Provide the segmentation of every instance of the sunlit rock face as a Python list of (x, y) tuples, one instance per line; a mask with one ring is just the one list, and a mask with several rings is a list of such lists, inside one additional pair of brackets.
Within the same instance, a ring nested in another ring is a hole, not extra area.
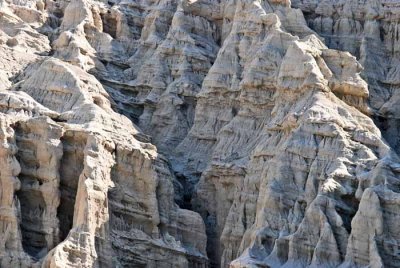
[(309, 26), (325, 39), (325, 44), (331, 48), (347, 51), (358, 58), (363, 67), (362, 76), (368, 82), (370, 95), (369, 102), (370, 106), (374, 111), (374, 120), (381, 130), (384, 137), (396, 152), (400, 151), (398, 135), (399, 124), (398, 117), (399, 112), (397, 107), (399, 99), (398, 90), (400, 83), (400, 75), (399, 68), (400, 56), (399, 37), (398, 32), (400, 20), (400, 6), (398, 1), (388, 0), (378, 1), (374, 0), (354, 1), (309, 1), (297, 0), (292, 2), (293, 6), (302, 10)]
[(399, 121), (400, 50), (399, 44), (400, 0), (339, 1), (325, 0), (130, 0), (126, 1), (60, 0), (0, 0), (0, 231), (0, 267), (147, 267), (233, 267), (294, 267), (399, 267), (400, 192)]

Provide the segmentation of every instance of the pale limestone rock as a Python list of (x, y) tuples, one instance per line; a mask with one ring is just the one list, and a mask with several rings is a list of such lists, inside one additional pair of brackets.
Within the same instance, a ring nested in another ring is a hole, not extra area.
[(261, 0), (158, 0), (106, 1), (76, 0), (68, 1), (0, 0), (0, 116), (1, 156), (0, 227), (5, 235), (0, 238), (0, 267), (349, 267), (398, 267), (400, 262), (398, 251), (400, 169), (398, 153), (398, 104), (399, 62), (397, 39), (399, 14), (397, 1)]
[(32, 253), (35, 257), (40, 258), (44, 257), (47, 252), (59, 243), (59, 221), (57, 217), (57, 209), (60, 203), (59, 183), (60, 179), (59, 173), (60, 161), (63, 152), (62, 143), (60, 139), (63, 134), (63, 129), (48, 118), (44, 117), (36, 117), (26, 121), (18, 122), (16, 127), (17, 145), (19, 151), (18, 158), (21, 168), (19, 175), (21, 186), (17, 194), (20, 204), (21, 218), (22, 243), (25, 251)]
[(296, 0), (291, 3), (311, 15), (306, 17), (309, 26), (325, 38), (328, 47), (348, 51), (358, 58), (364, 69), (362, 75), (368, 83), (370, 94), (369, 103), (375, 114), (375, 122), (381, 129), (384, 136), (393, 147), (398, 151), (397, 128), (398, 124), (396, 107), (399, 98), (396, 90), (391, 90), (398, 87), (400, 81), (398, 69), (399, 63), (399, 55), (398, 36), (395, 34), (399, 27), (400, 9), (398, 1), (375, 0), (355, 1), (339, 1), (319, 0), (315, 1)]
[[(372, 169), (383, 155), (393, 164), (399, 160), (381, 138), (372, 121), (348, 105), (355, 107), (365, 113), (370, 113), (366, 101), (368, 94), (367, 85), (360, 77), (361, 67), (351, 55), (327, 49), (317, 38), (309, 38), (299, 41), (292, 37), (286, 46), (280, 44), (275, 54), (271, 52), (271, 41), (253, 46), (246, 45), (248, 51), (268, 51), (267, 58), (271, 63), (262, 60), (262, 56), (253, 52), (248, 60), (222, 64), (217, 72), (216, 66), (224, 57), (228, 59), (243, 58), (240, 54), (240, 42), (235, 52), (226, 52), (235, 43), (228, 37), (204, 83), (197, 106), (195, 123), (187, 138), (177, 149), (184, 153), (183, 161), (188, 160), (188, 165), (178, 170), (185, 170), (189, 177), (203, 171), (197, 190), (196, 205), (209, 227), (211, 258), (221, 260), (221, 266), (226, 267), (232, 259), (241, 256), (230, 264), (234, 267), (248, 267), (268, 265), (275, 267), (335, 267), (344, 262), (351, 226), (350, 222), (355, 212), (362, 193), (371, 180), (362, 167)], [(242, 65), (242, 70), (251, 70), (251, 66), (245, 62), (254, 62), (260, 84), (254, 83), (255, 75), (246, 78), (247, 73), (233, 73), (231, 83), (219, 84), (222, 79), (215, 78), (208, 84), (208, 79)], [(255, 103), (236, 103), (247, 90), (245, 86), (260, 90)], [(262, 103), (259, 96), (269, 96), (271, 103), (259, 111), (259, 124), (255, 116), (243, 117), (250, 111), (255, 112)], [(299, 28), (288, 27), (288, 22), (281, 22), (282, 28), (298, 35)], [(328, 211), (324, 203), (315, 201), (320, 194), (331, 204)], [(394, 177), (380, 168), (382, 164), (369, 174), (378, 173)], [(276, 26), (267, 28), (280, 29), (276, 19), (268, 19)], [(370, 261), (371, 266), (379, 263), (375, 255)], [(273, 32), (265, 34), (271, 34), (270, 40), (279, 40)], [(359, 177), (359, 182), (352, 186), (350, 182)], [(261, 71), (264, 66), (269, 66), (269, 72)], [(242, 75), (241, 84), (234, 81)], [(270, 88), (272, 94), (263, 93)], [(340, 149), (335, 153), (335, 145)], [(237, 19), (243, 20), (244, 14)], [(398, 185), (395, 178), (392, 183)]]
[[(87, 40), (83, 27), (94, 24), (100, 31), (99, 21), (92, 21), (91, 12), (98, 6), (77, 1), (63, 7), (67, 16), (60, 26), (60, 35), (55, 42), (54, 49), (78, 47), (77, 54), (59, 51), (51, 58), (39, 57), (23, 58), (13, 57), (10, 62), (16, 65), (4, 75), (10, 89), (1, 93), (1, 110), (4, 117), (4, 124), (9, 134), (5, 134), (5, 148), (15, 148), (5, 151), (5, 159), (4, 170), (13, 170), (10, 176), (4, 174), (4, 184), (14, 181), (15, 186), (5, 187), (1, 206), (7, 209), (8, 217), (1, 220), (7, 234), (4, 239), (1, 259), (3, 267), (86, 267), (101, 266), (105, 267), (128, 266), (134, 263), (154, 267), (167, 258), (170, 265), (176, 267), (198, 266), (205, 267), (207, 260), (205, 249), (206, 241), (204, 225), (198, 214), (178, 208), (174, 201), (173, 177), (165, 160), (159, 155), (152, 144), (139, 142), (136, 138), (147, 140), (128, 119), (114, 112), (111, 108), (109, 96), (97, 79), (86, 73), (85, 68), (93, 61), (95, 50), (88, 41), (82, 45), (80, 40)], [(11, 52), (16, 53), (21, 42), (4, 44), (12, 48)], [(8, 79), (20, 72), (13, 81), (15, 86)], [(56, 57), (79, 66), (63, 62)], [(25, 68), (29, 61), (34, 63)], [(74, 13), (83, 7), (79, 14)], [(37, 34), (38, 42), (42, 36)], [(73, 45), (71, 39), (77, 40)], [(66, 35), (71, 37), (63, 40)]]

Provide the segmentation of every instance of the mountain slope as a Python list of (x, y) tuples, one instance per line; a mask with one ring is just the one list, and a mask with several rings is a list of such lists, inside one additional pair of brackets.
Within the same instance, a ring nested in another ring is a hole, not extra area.
[(400, 201), (400, 160), (398, 156), (397, 105), (397, 30), (399, 1), (361, 1), (197, 0), (63, 1), (29, 1), (0, 0), (0, 94), (2, 153), (0, 180), (0, 228), (4, 235), (0, 240), (0, 267), (369, 267), (398, 267), (400, 259), (397, 251)]

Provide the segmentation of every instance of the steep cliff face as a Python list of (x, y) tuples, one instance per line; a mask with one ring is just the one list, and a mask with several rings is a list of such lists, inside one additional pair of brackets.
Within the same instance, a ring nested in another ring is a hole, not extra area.
[[(96, 51), (91, 47), (84, 31), (95, 30), (90, 4), (78, 1), (63, 5), (47, 3), (47, 10), (9, 3), (2, 3), (2, 38), (7, 40), (1, 47), (6, 51), (3, 58), (5, 89), (1, 94), (2, 129), (1, 216), (2, 239), (0, 255), (1, 267), (149, 267), (156, 267), (160, 264), (175, 267), (206, 267), (207, 261), (205, 250), (206, 240), (203, 221), (199, 215), (191, 211), (180, 209), (174, 202), (173, 176), (166, 160), (129, 119), (113, 111), (111, 107), (112, 100), (103, 86), (94, 76), (87, 73), (90, 68), (101, 63), (94, 55)], [(29, 20), (27, 13), (37, 14), (48, 19), (25, 22), (15, 15), (19, 9), (25, 9), (23, 20)], [(48, 43), (53, 40), (51, 51)], [(64, 14), (62, 20), (56, 17)]]
[(396, 267), (400, 266), (399, 245), (400, 176), (397, 95), (399, 56), (397, 41), (400, 2), (394, 1), (209, 0), (51, 1), (33, 1), (0, 0), (0, 134), (1, 138), (0, 205), (0, 267), (350, 267)]
[(385, 138), (395, 150), (399, 151), (398, 129), (399, 127), (397, 105), (399, 97), (397, 92), (399, 87), (399, 61), (400, 57), (398, 44), (399, 38), (400, 6), (398, 1), (377, 1), (373, 0), (359, 1), (297, 1), (292, 1), (294, 6), (303, 10), (309, 26), (325, 39), (325, 44), (331, 48), (348, 51), (357, 57), (364, 68), (362, 74), (363, 78), (368, 82), (370, 95), (369, 103), (374, 112), (374, 118), (376, 123), (380, 128)]

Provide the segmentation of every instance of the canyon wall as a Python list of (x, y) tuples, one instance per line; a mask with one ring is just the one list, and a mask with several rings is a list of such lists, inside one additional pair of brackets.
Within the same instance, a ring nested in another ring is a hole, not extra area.
[(0, 153), (0, 267), (249, 267), (399, 267), (400, 167), (399, 111), (400, 59), (400, 0), (331, 1), (327, 0), (112, 0), (0, 0)]

